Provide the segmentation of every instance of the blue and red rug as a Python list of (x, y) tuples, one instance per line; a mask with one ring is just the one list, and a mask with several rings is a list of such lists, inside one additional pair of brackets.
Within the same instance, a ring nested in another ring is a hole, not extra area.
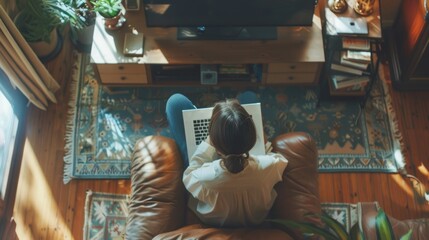
[[(72, 179), (128, 178), (130, 173), (130, 159), (136, 140), (147, 135), (156, 135), (171, 136), (165, 114), (165, 102), (170, 95), (177, 92), (185, 94), (199, 107), (207, 107), (219, 100), (235, 97), (242, 89), (226, 88), (209, 86), (181, 87), (125, 87), (109, 89), (99, 85), (88, 59), (80, 56), (76, 68), (74, 88), (70, 104), (70, 116), (67, 128), (64, 180), (65, 184)], [(265, 133), (269, 140), (281, 133), (297, 131), (306, 131), (316, 140), (319, 151), (319, 172), (398, 172), (395, 157), (400, 151), (400, 138), (390, 103), (390, 98), (381, 81), (374, 87), (372, 93), (360, 118), (358, 116), (361, 110), (359, 102), (348, 101), (342, 102), (322, 102), (318, 107), (318, 87), (278, 86), (263, 86), (247, 88), (256, 92), (262, 104)], [(381, 69), (380, 76), (384, 77)]]

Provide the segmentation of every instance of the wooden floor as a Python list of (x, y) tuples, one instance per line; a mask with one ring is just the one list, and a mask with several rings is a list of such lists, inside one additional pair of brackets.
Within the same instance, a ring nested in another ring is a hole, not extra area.
[[(83, 233), (85, 193), (89, 189), (96, 191), (116, 193), (130, 193), (130, 180), (74, 180), (67, 184), (63, 184), (63, 166), (65, 126), (67, 116), (71, 63), (73, 59), (70, 52), (70, 43), (66, 43), (60, 56), (53, 62), (47, 63), (48, 68), (63, 88), (56, 93), (58, 104), (51, 104), (48, 111), (41, 111), (30, 105), (29, 110), (27, 128), (27, 137), (14, 212), (14, 216), (17, 226), (16, 230), (20, 239), (82, 239)], [(396, 174), (338, 173), (332, 174), (320, 174), (320, 186), (321, 202), (344, 202), (355, 203), (361, 201), (378, 201), (387, 213), (399, 219), (429, 217), (429, 204), (419, 204), (413, 197), (413, 192), (409, 181)], [(402, 93), (392, 92), (394, 106), (407, 150), (406, 155), (408, 162), (407, 168), (410, 174), (417, 176), (429, 189), (429, 92), (412, 92)]]

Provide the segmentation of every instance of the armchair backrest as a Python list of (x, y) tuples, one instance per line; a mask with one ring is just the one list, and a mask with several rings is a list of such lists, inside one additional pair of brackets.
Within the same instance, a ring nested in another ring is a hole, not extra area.
[(161, 233), (171, 231), (181, 227), (182, 228), (185, 210), (185, 193), (182, 178), (183, 167), (179, 152), (174, 140), (166, 137), (158, 136), (150, 136), (139, 140), (135, 145), (131, 167), (131, 193), (129, 207), (129, 214), (127, 218), (126, 239), (151, 239)]
[(283, 174), (283, 181), (278, 183), (275, 187), (278, 195), (271, 211), (271, 218), (289, 219), (295, 221), (311, 221), (318, 225), (322, 224), (319, 218), (310, 218), (305, 215), (312, 214), (321, 214), (321, 206), (319, 196), (318, 167), (318, 153), (316, 145), (314, 141), (307, 133), (301, 132), (296, 132), (292, 133), (287, 133), (279, 136), (273, 140), (273, 151), (280, 153), (288, 159), (288, 165)]

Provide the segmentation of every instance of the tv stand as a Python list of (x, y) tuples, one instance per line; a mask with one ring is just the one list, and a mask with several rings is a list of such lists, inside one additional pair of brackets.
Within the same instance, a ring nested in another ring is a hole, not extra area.
[(177, 39), (180, 40), (277, 40), (277, 27), (179, 27), (177, 30)]
[[(296, 27), (277, 27), (277, 37), (273, 40), (245, 40), (234, 38), (234, 40), (195, 40), (189, 41), (177, 39), (177, 28), (146, 28), (144, 10), (126, 12), (125, 17), (127, 21), (122, 28), (114, 31), (105, 30), (103, 18), (97, 16), (91, 52), (91, 61), (100, 84), (111, 86), (133, 85), (142, 86), (193, 86), (208, 83), (201, 80), (201, 64), (207, 64), (217, 66), (218, 86), (236, 86), (271, 85), (277, 84), (288, 85), (313, 85), (318, 84), (322, 68), (325, 61), (321, 21), (318, 8), (316, 8), (312, 26)], [(123, 54), (125, 33), (139, 32), (144, 34), (144, 54), (137, 56), (128, 56)], [(241, 66), (238, 72), (233, 66)]]

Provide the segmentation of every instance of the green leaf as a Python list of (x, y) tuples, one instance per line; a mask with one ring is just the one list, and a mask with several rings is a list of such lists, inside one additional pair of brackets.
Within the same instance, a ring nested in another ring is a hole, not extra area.
[(412, 236), (412, 229), (410, 229), (407, 233), (400, 238), (400, 240), (410, 240)]
[(99, 0), (95, 1), (91, 1), (91, 3), (93, 6), (93, 10), (100, 13), (100, 15), (107, 18), (111, 18), (117, 16), (120, 12), (122, 8), (121, 1), (122, 0)]
[(280, 219), (279, 220), (275, 219), (269, 219), (266, 221), (270, 222), (275, 223), (283, 227), (290, 229), (298, 230), (305, 234), (305, 233), (309, 233), (318, 235), (325, 238), (326, 239), (330, 239), (334, 240), (339, 238), (331, 233), (327, 230), (321, 227), (314, 225), (310, 223), (298, 222), (290, 220), (286, 220)]
[(351, 228), (350, 232), (350, 236), (352, 240), (365, 240), (365, 237), (362, 231), (361, 232), (358, 224), (356, 224)]
[(387, 240), (396, 239), (390, 222), (388, 218), (382, 209), (380, 208), (378, 211), (376, 218), (376, 226), (377, 238), (380, 240)]
[(344, 226), (330, 216), (324, 212), (321, 217), (322, 221), (328, 225), (335, 233), (341, 240), (346, 240), (350, 239), (350, 238)]

